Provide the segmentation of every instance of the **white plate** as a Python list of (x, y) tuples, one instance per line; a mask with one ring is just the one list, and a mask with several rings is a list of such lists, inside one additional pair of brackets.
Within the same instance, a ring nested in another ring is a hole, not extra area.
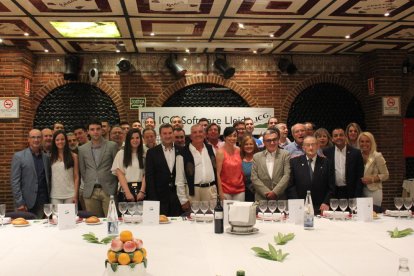
[(11, 224), (15, 227), (23, 227), (30, 226), (30, 223), (26, 224)]
[(231, 227), (228, 227), (226, 230), (226, 232), (231, 234), (238, 235), (248, 235), (255, 234), (259, 232), (259, 229), (257, 228), (253, 228), (253, 231), (249, 232), (239, 232), (231, 231)]
[(384, 215), (394, 217), (399, 217), (397, 216), (406, 217), (412, 216), (412, 215), (411, 211), (404, 210), (400, 211), (396, 210), (386, 210), (384, 213)]
[(100, 222), (96, 222), (92, 223), (84, 222), (88, 225), (99, 225), (103, 223), (101, 220)]
[(159, 224), (168, 224), (172, 222), (169, 220), (167, 221), (162, 221), (164, 222), (159, 221)]

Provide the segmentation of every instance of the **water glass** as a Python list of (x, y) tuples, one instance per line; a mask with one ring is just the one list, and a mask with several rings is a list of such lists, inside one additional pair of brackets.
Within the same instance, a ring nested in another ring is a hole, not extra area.
[(403, 199), (403, 202), (404, 206), (409, 213), (410, 215), (406, 218), (410, 219), (411, 217), (411, 208), (413, 204), (412, 198), (408, 197), (407, 197)]
[(271, 219), (274, 223), (273, 215), (277, 208), (277, 201), (275, 200), (269, 200), (268, 203), (268, 208), (271, 213)]
[(262, 213), (262, 222), (264, 222), (264, 212), (267, 210), (268, 206), (268, 201), (266, 200), (260, 200), (259, 203), (259, 208)]
[(339, 199), (339, 206), (342, 212), (343, 218), (345, 221), (345, 216), (344, 214), (346, 213), (344, 213), (348, 206), (348, 201), (349, 200), (345, 199), (341, 198), (343, 199)]
[(135, 213), (137, 206), (135, 202), (127, 202), (127, 206), (128, 212), (131, 216), (131, 219)]
[(127, 208), (128, 208), (127, 202), (119, 202), (118, 204), (118, 208), (121, 213), (123, 223), (124, 222), (125, 222), (124, 218), (124, 214), (127, 212)]
[(136, 202), (137, 210), (136, 210), (138, 214), (138, 215), (142, 216), (143, 214), (143, 201), (138, 201), (140, 202)]
[[(52, 213), (55, 217), (56, 215), (56, 220), (58, 216), (58, 204), (52, 204)], [(52, 218), (53, 220), (53, 215)]]
[(1, 223), (1, 227), (3, 227), (3, 220), (5, 216), (6, 210), (6, 204), (0, 204), (0, 215)]
[(52, 204), (44, 204), (44, 206), (43, 210), (46, 216), (47, 222), (47, 227), (51, 226), (50, 225), (49, 217), (52, 213)]
[(330, 201), (330, 206), (334, 213), (333, 212), (333, 217), (335, 220), (335, 214), (337, 207), (338, 209), (339, 204), (339, 200), (334, 198), (331, 198)]
[(402, 197), (395, 197), (394, 199), (394, 203), (399, 212), (398, 213), (398, 220), (400, 217), (400, 209), (402, 208), (404, 201)]

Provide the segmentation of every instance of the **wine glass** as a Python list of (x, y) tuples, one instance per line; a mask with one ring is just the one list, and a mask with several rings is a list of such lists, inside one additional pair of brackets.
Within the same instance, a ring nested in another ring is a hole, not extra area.
[(339, 199), (339, 206), (342, 211), (343, 220), (345, 220), (345, 215), (344, 211), (347, 209), (348, 205), (348, 200), (343, 198), (341, 199)]
[(0, 204), (0, 213), (1, 223), (1, 227), (3, 227), (3, 220), (5, 216), (6, 208), (6, 204)]
[(140, 202), (136, 202), (136, 213), (137, 213), (139, 217), (138, 218), (135, 222), (135, 223), (139, 223), (141, 220), (143, 213), (143, 201), (138, 201)]
[(127, 208), (128, 208), (127, 202), (119, 202), (118, 204), (118, 208), (121, 213), (122, 221), (123, 222), (125, 222), (124, 218), (124, 214), (127, 212)]
[(275, 200), (269, 200), (268, 203), (268, 207), (271, 213), (271, 219), (274, 223), (273, 213), (276, 211), (277, 207), (277, 201)]
[(351, 210), (351, 215), (353, 219), (354, 217), (354, 213), (356, 209), (357, 205), (356, 198), (350, 198), (348, 202), (349, 206), (349, 207)]
[(137, 206), (135, 202), (127, 202), (127, 206), (128, 212), (131, 216), (131, 223), (133, 220), (133, 216), (135, 213)]
[(200, 202), (198, 201), (191, 201), (191, 207), (192, 211), (194, 214), (194, 218), (193, 222), (197, 222), (196, 221), (197, 216), (196, 216), (198, 211), (199, 211), (200, 206)]
[(53, 221), (53, 216), (56, 216), (56, 221), (57, 223), (58, 215), (58, 204), (52, 204), (52, 215), (53, 213), (52, 219)]
[(403, 204), (403, 198), (401, 197), (395, 197), (394, 199), (394, 203), (396, 207), (398, 210), (398, 220), (400, 217), (400, 209), (402, 208)]
[(407, 219), (410, 219), (411, 215), (411, 208), (413, 203), (412, 198), (408, 197), (407, 197), (403, 199), (403, 202), (404, 206), (408, 212), (409, 216), (408, 214)]
[(209, 201), (201, 201), (200, 204), (200, 209), (202, 212), (204, 216), (204, 222), (206, 222), (206, 216), (205, 216), (207, 211), (209, 208)]
[(332, 198), (330, 200), (330, 206), (333, 211), (333, 217), (335, 221), (335, 214), (336, 210), (338, 207), (339, 203), (338, 199)]
[(50, 224), (49, 217), (52, 213), (52, 204), (44, 204), (44, 206), (43, 210), (46, 216), (47, 222), (47, 227), (50, 227)]
[(285, 211), (286, 211), (287, 206), (286, 202), (287, 204), (286, 200), (278, 200), (277, 202), (278, 208), (282, 216), (281, 219), (283, 222), (283, 216)]
[(259, 208), (262, 213), (262, 224), (264, 221), (264, 215), (265, 217), (264, 212), (267, 210), (268, 206), (268, 201), (266, 200), (260, 200), (259, 203)]

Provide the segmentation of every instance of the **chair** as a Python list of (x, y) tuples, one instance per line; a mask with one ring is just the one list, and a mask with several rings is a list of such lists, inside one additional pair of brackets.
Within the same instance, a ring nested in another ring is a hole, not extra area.
[(25, 219), (28, 220), (32, 220), (37, 219), (37, 216), (34, 214), (30, 212), (20, 211), (15, 211), (11, 212), (7, 212), (5, 215), (5, 217), (11, 217), (11, 219), (20, 218), (20, 217)]
[(83, 210), (79, 210), (78, 213), (79, 218), (88, 218), (92, 216), (94, 216), (96, 215), (91, 212)]

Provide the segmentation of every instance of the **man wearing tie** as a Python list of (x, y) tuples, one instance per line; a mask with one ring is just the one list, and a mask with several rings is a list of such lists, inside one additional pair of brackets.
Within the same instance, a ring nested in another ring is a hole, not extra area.
[(161, 143), (153, 148), (149, 149), (146, 156), (145, 176), (147, 185), (146, 190), (148, 200), (160, 201), (160, 214), (168, 216), (178, 216), (182, 214), (181, 205), (178, 199), (176, 190), (175, 181), (176, 170), (175, 165), (176, 156), (179, 154), (179, 150), (174, 146), (173, 139), (173, 129), (171, 124), (162, 124), (159, 128)]
[(278, 148), (278, 144), (280, 136), (280, 131), (276, 128), (274, 129), (266, 130), (263, 136), (263, 140), (266, 150), (254, 154), (251, 175), (252, 182), (256, 191), (255, 200), (265, 200), (286, 199), (285, 190), (289, 183), (290, 165), (289, 161), (290, 157), (288, 151)]
[(314, 206), (314, 210), (318, 210), (322, 211), (329, 210), (329, 202), (331, 197), (334, 197), (335, 193), (335, 187), (334, 170), (328, 159), (317, 155), (319, 145), (315, 137), (311, 136), (307, 136), (303, 142), (303, 150), (305, 151), (305, 155), (300, 156), (290, 159), (290, 167), (291, 171), (290, 176), (290, 182), (287, 191), (288, 199), (305, 199), (308, 190), (311, 191), (312, 201)]

